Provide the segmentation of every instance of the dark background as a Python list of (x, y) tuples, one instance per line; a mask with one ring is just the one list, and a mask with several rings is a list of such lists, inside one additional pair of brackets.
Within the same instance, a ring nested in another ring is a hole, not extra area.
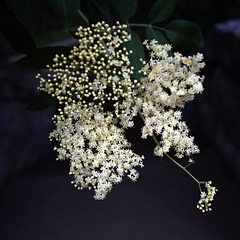
[[(240, 79), (239, 74), (240, 54), (240, 1), (215, 1), (180, 0), (172, 19), (179, 18), (192, 21), (200, 25), (203, 32), (205, 43), (203, 50), (207, 66), (204, 71), (206, 77), (204, 94), (197, 96), (195, 101), (185, 105), (185, 118), (197, 143), (202, 152), (194, 157), (196, 163), (189, 168), (198, 179), (212, 181), (219, 191), (213, 203), (213, 211), (203, 214), (196, 207), (199, 197), (198, 185), (185, 173), (166, 158), (162, 159), (153, 156), (154, 142), (150, 139), (143, 141), (140, 137), (141, 122), (136, 119), (136, 126), (128, 131), (127, 135), (136, 153), (145, 155), (145, 168), (139, 169), (140, 177), (135, 184), (126, 179), (120, 184), (116, 185), (104, 201), (94, 201), (92, 191), (77, 191), (70, 183), (72, 179), (68, 174), (69, 162), (56, 162), (53, 147), (47, 137), (53, 126), (51, 119), (55, 111), (55, 107), (39, 112), (30, 112), (25, 109), (37, 91), (38, 82), (35, 78), (37, 70), (21, 68), (12, 63), (24, 56), (15, 52), (4, 38), (0, 34), (0, 240), (40, 240), (117, 239), (127, 239), (202, 240), (240, 240), (240, 159), (239, 155), (240, 143), (239, 137), (240, 131)], [(141, 2), (139, 13), (136, 18), (136, 22), (144, 22), (146, 8), (151, 7), (152, 1)], [(70, 45), (74, 43), (66, 40), (57, 44)], [(62, 26), (57, 20), (50, 27)]]

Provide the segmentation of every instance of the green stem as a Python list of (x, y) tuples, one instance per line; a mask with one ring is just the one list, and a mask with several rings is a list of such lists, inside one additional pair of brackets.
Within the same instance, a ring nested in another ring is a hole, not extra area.
[(167, 157), (182, 169), (191, 177), (199, 184), (201, 183), (190, 173), (190, 172), (175, 160), (170, 156), (166, 153), (164, 153)]
[(100, 40), (104, 47), (108, 55), (109, 57), (110, 55), (109, 50), (108, 49), (103, 39)]
[[(166, 153), (164, 153), (165, 155), (166, 156), (173, 162), (182, 169), (192, 178), (198, 183), (200, 190), (201, 192), (201, 188), (200, 186), (201, 182), (194, 177), (185, 167), (180, 164), (170, 156)], [(153, 134), (152, 137), (157, 146), (161, 147), (160, 146), (159, 141), (157, 139)], [(143, 121), (144, 123), (145, 121), (144, 116), (142, 114), (140, 110), (138, 110), (138, 113), (141, 118)]]
[(202, 192), (201, 185), (200, 187), (201, 182), (198, 183), (198, 184), (200, 192)]
[(190, 163), (183, 167), (186, 168), (195, 163), (194, 161)]
[(145, 121), (144, 116), (142, 114), (140, 110), (138, 110), (138, 113), (141, 118), (144, 123)]
[(140, 24), (136, 23), (128, 23), (129, 26), (138, 27), (149, 27), (153, 29), (161, 30), (162, 31), (167, 31), (165, 29), (160, 27), (154, 26), (150, 24), (144, 24), (138, 23)]
[(89, 25), (89, 21), (87, 17), (85, 16), (81, 10), (78, 10), (78, 13), (80, 17), (84, 20), (87, 25)]

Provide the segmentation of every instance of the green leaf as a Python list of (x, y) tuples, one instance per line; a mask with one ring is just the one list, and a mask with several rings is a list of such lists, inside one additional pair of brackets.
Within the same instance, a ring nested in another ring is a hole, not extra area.
[(103, 15), (109, 20), (110, 18), (110, 9), (108, 0), (95, 0), (93, 1), (94, 3), (101, 13)]
[(203, 39), (201, 31), (199, 27), (199, 26), (194, 23), (188, 21), (182, 20), (173, 20), (165, 27), (166, 33), (166, 34), (169, 39), (173, 44), (176, 47), (187, 49), (196, 50), (200, 50), (203, 46)]
[(57, 98), (53, 97), (47, 93), (43, 91), (40, 91), (34, 98), (30, 104), (27, 108), (30, 111), (38, 111), (43, 110), (55, 104), (57, 104), (58, 101)]
[(42, 0), (20, 0), (22, 1), (16, 0), (6, 0), (6, 2), (8, 6), (14, 13), (17, 18), (21, 23), (28, 31), (33, 37), (41, 27), (43, 13), (42, 4)]
[(28, 53), (34, 50), (36, 47), (35, 43), (33, 39), (29, 33), (18, 20), (13, 13), (6, 5), (4, 1), (0, 1), (0, 31), (12, 47), (18, 52), (27, 54)]
[(159, 44), (167, 44), (168, 42), (164, 35), (158, 30), (156, 30), (151, 27), (147, 27), (146, 30), (146, 35), (147, 39), (152, 40), (154, 39), (158, 41)]
[(96, 23), (105, 19), (104, 18), (102, 11), (99, 7), (98, 4), (96, 4), (95, 0), (85, 0), (87, 1), (82, 1), (81, 4), (80, 9), (84, 14), (87, 18), (89, 22), (89, 24)]
[(155, 2), (155, 3), (151, 9), (149, 13), (149, 22), (152, 23), (157, 23), (161, 22), (165, 20), (171, 16), (174, 10), (175, 6), (177, 2), (177, 0), (159, 0)]
[[(63, 29), (59, 29), (61, 30), (51, 30), (47, 32), (42, 34), (35, 38), (35, 40), (37, 47), (41, 47), (46, 46), (53, 44), (57, 43), (55, 42), (60, 42), (65, 40), (72, 39), (73, 36), (70, 31), (68, 32), (67, 32)], [(75, 36), (74, 37), (75, 39)]]
[(39, 48), (32, 52), (15, 63), (20, 66), (25, 67), (30, 67), (39, 69), (43, 69), (46, 68), (46, 65), (51, 65), (55, 62), (52, 61), (56, 54), (61, 55), (61, 54), (68, 55), (70, 52), (72, 48), (70, 47), (58, 47), (53, 46), (55, 47), (45, 47)]
[(64, 22), (66, 29), (68, 29), (70, 25), (73, 20), (77, 15), (81, 0), (46, 0), (49, 5), (52, 9)]
[(145, 55), (142, 43), (137, 33), (134, 32), (129, 29), (131, 28), (128, 28), (129, 35), (130, 33), (131, 35), (131, 40), (127, 42), (126, 41), (123, 45), (128, 51), (132, 50), (134, 52), (131, 54), (129, 54), (129, 59), (131, 63), (131, 67), (132, 65), (134, 67), (134, 71), (132, 77), (135, 81), (135, 79), (139, 81), (142, 75), (143, 74), (137, 72), (143, 67), (141, 66), (143, 66), (141, 61), (140, 60), (141, 57), (144, 61), (145, 59)]
[(130, 18), (134, 16), (137, 10), (138, 6), (138, 0), (120, 0), (116, 1), (115, 5), (117, 9), (120, 14), (120, 15), (123, 20), (123, 21), (127, 23)]

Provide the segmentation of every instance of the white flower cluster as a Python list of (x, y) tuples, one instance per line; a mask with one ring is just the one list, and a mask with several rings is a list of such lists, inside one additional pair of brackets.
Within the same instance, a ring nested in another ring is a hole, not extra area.
[(150, 101), (159, 106), (174, 108), (179, 107), (183, 107), (187, 101), (193, 100), (194, 94), (203, 92), (203, 87), (202, 83), (204, 78), (196, 74), (206, 65), (203, 61), (203, 55), (199, 53), (195, 56), (191, 56), (185, 57), (179, 53), (174, 53), (173, 57), (168, 55), (169, 51), (171, 50), (171, 46), (169, 44), (163, 45), (159, 45), (156, 40), (152, 40), (149, 44), (146, 40), (144, 43), (149, 51), (151, 56), (150, 60), (142, 69), (142, 71), (145, 76), (142, 80), (142, 85), (141, 87), (145, 89), (144, 94), (146, 101)]
[(147, 136), (151, 136), (155, 133), (161, 136), (160, 145), (155, 148), (155, 154), (159, 156), (163, 156), (163, 154), (169, 152), (170, 148), (174, 148), (176, 152), (176, 156), (181, 158), (185, 155), (189, 156), (192, 154), (200, 152), (198, 148), (193, 142), (194, 138), (188, 136), (189, 131), (185, 122), (181, 120), (181, 109), (187, 101), (192, 100), (195, 94), (203, 92), (203, 84), (202, 86), (203, 77), (198, 76), (197, 74), (204, 65), (202, 61), (203, 57), (200, 53), (195, 56), (184, 57), (179, 53), (175, 53), (174, 57), (167, 55), (171, 49), (171, 45), (160, 45), (153, 39), (149, 44), (146, 40), (144, 43), (150, 52), (150, 62), (145, 64), (141, 71), (145, 76), (141, 79), (141, 85), (138, 91), (139, 93), (137, 101), (137, 106), (142, 109), (142, 113), (145, 119), (145, 124), (142, 130), (142, 138), (146, 138)]
[(140, 84), (135, 81), (131, 81), (130, 77), (134, 68), (130, 64), (128, 56), (132, 51), (128, 52), (121, 44), (128, 41), (132, 38), (125, 30), (128, 25), (120, 25), (117, 21), (117, 25), (111, 27), (103, 21), (86, 28), (80, 27), (75, 35), (79, 38), (79, 46), (74, 46), (69, 56), (60, 55), (56, 55), (52, 67), (48, 66), (49, 72), (48, 79), (43, 78), (39, 73), (36, 78), (40, 78), (40, 85), (38, 89), (46, 92), (57, 98), (60, 104), (70, 105), (75, 104), (87, 106), (93, 102), (97, 105), (102, 106), (111, 105), (114, 110), (116, 117), (120, 119), (123, 127), (126, 128), (133, 126), (132, 118), (137, 115), (137, 111), (133, 108), (134, 102), (134, 89)]
[(94, 188), (95, 192), (95, 199), (104, 199), (114, 183), (118, 183), (122, 181), (122, 177), (126, 174), (131, 180), (135, 181), (139, 174), (134, 168), (138, 166), (143, 167), (142, 158), (130, 149), (130, 145), (124, 136), (124, 129), (133, 126), (133, 117), (137, 115), (137, 110), (134, 106), (135, 98), (135, 93), (134, 89), (140, 85), (135, 81), (131, 81), (130, 77), (133, 69), (128, 58), (129, 52), (121, 45), (132, 38), (125, 30), (127, 26), (118, 24), (111, 27), (103, 21), (86, 28), (79, 27), (76, 34), (79, 39), (79, 46), (73, 48), (69, 56), (60, 55), (55, 55), (53, 67), (48, 66), (49, 70), (48, 79), (43, 78), (39, 73), (37, 76), (40, 80), (40, 85), (39, 89), (48, 93), (57, 98), (62, 108), (58, 109), (59, 113), (54, 118), (56, 128), (50, 135), (50, 140), (55, 139), (59, 142), (59, 146), (54, 148), (58, 153), (58, 160), (70, 159), (70, 172), (74, 177), (74, 185), (80, 189), (87, 188)]
[(197, 209), (198, 208), (203, 212), (207, 211), (211, 211), (211, 204), (210, 202), (214, 200), (214, 197), (216, 193), (218, 190), (214, 187), (211, 186), (212, 182), (210, 180), (209, 182), (205, 182), (204, 184), (207, 190), (207, 194), (206, 192), (201, 192), (200, 197), (200, 199), (197, 205)]
[(76, 105), (66, 107), (65, 112), (67, 112), (67, 117), (55, 116), (55, 120), (56, 128), (50, 135), (51, 138), (55, 138), (60, 144), (60, 146), (54, 148), (58, 153), (58, 159), (62, 160), (66, 159), (70, 159), (70, 172), (74, 177), (74, 185), (80, 189), (87, 188), (91, 189), (93, 187), (95, 191), (95, 199), (100, 200), (104, 199), (107, 193), (111, 190), (114, 183), (118, 183), (122, 181), (122, 177), (126, 174), (133, 182), (137, 179), (139, 174), (134, 167), (139, 166), (143, 167), (142, 159), (144, 158), (136, 154), (129, 148), (130, 146), (129, 142), (125, 139), (123, 129), (116, 127), (113, 123), (113, 114), (109, 113), (103, 113), (99, 107), (95, 106), (89, 106), (86, 108), (80, 108)]
[[(73, 185), (79, 189), (94, 189), (95, 193), (94, 199), (104, 199), (115, 183), (120, 183), (125, 174), (134, 182), (139, 175), (135, 168), (138, 166), (143, 167), (143, 156), (139, 156), (130, 149), (130, 144), (124, 136), (125, 130), (134, 125), (133, 118), (138, 112), (144, 121), (144, 125), (142, 129), (142, 139), (157, 134), (160, 139), (153, 153), (161, 157), (173, 147), (178, 158), (200, 152), (198, 148), (193, 142), (194, 138), (188, 135), (189, 131), (187, 125), (182, 119), (182, 109), (187, 101), (193, 100), (194, 94), (203, 92), (203, 78), (197, 74), (204, 66), (203, 57), (200, 53), (195, 56), (184, 57), (179, 53), (175, 53), (173, 57), (169, 55), (171, 45), (160, 45), (154, 40), (144, 43), (151, 54), (149, 63), (142, 61), (144, 65), (141, 71), (144, 76), (140, 79), (130, 79), (134, 69), (127, 56), (133, 52), (123, 47), (123, 43), (128, 41), (132, 38), (126, 31), (127, 26), (118, 24), (111, 27), (103, 21), (86, 28), (79, 27), (76, 35), (79, 39), (79, 46), (74, 46), (69, 56), (55, 55), (53, 66), (48, 66), (49, 72), (46, 79), (39, 74), (37, 76), (40, 80), (39, 90), (44, 91), (58, 99), (60, 106), (58, 114), (53, 117), (56, 128), (50, 135), (50, 139), (58, 141), (59, 145), (54, 148), (58, 153), (57, 159), (61, 160), (70, 159), (70, 172), (74, 177)], [(203, 192), (197, 207), (204, 211), (208, 211), (216, 189), (206, 182), (207, 194)]]

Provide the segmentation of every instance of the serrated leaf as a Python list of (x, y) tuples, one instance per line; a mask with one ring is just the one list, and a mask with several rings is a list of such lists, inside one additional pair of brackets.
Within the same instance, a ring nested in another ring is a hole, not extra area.
[(130, 18), (134, 16), (137, 10), (138, 4), (138, 0), (118, 0), (115, 5), (117, 9), (118, 10), (121, 17), (126, 24)]
[(167, 44), (168, 42), (164, 35), (158, 30), (156, 30), (151, 27), (147, 27), (146, 30), (146, 35), (147, 39), (152, 40), (154, 39), (158, 41), (159, 44)]
[(57, 104), (57, 98), (53, 97), (47, 93), (43, 91), (40, 91), (34, 98), (31, 103), (27, 108), (30, 111), (40, 111), (45, 109), (55, 104)]
[(200, 50), (203, 46), (203, 39), (201, 31), (198, 25), (194, 23), (188, 21), (182, 20), (173, 20), (165, 27), (166, 33), (166, 34), (169, 39), (173, 44), (176, 47), (187, 49), (196, 50)]
[(9, 7), (14, 13), (17, 18), (21, 23), (29, 32), (32, 36), (34, 36), (40, 28), (42, 21), (42, 17), (43, 13), (42, 8), (42, 0), (20, 0), (22, 1), (16, 0), (6, 0), (6, 2)]
[(174, 10), (175, 6), (177, 2), (177, 0), (159, 0), (155, 2), (155, 3), (151, 9), (149, 13), (149, 22), (152, 23), (157, 23), (161, 22), (165, 20), (171, 16)]
[(52, 65), (53, 63), (53, 58), (54, 58), (56, 54), (61, 55), (61, 54), (68, 55), (70, 52), (72, 48), (70, 47), (59, 47), (53, 46), (55, 47), (45, 47), (39, 48), (32, 52), (15, 63), (20, 66), (25, 67), (30, 67), (39, 69), (43, 69), (46, 68), (46, 65)]
[(132, 50), (134, 52), (131, 54), (129, 54), (129, 59), (131, 63), (131, 67), (132, 65), (134, 67), (134, 71), (132, 77), (135, 81), (135, 79), (139, 81), (142, 75), (143, 74), (138, 73), (138, 72), (142, 67), (143, 66), (141, 61), (140, 60), (141, 57), (144, 61), (145, 59), (145, 55), (142, 43), (137, 33), (136, 33), (128, 28), (129, 35), (130, 33), (131, 35), (131, 40), (127, 42), (126, 41), (123, 45), (128, 51)]
[(6, 5), (4, 1), (0, 1), (0, 31), (12, 47), (18, 52), (27, 54), (28, 53), (34, 50), (36, 47), (35, 43), (33, 39), (29, 33), (18, 20), (13, 13)]
[(81, 0), (46, 0), (46, 1), (52, 9), (64, 22), (66, 29), (68, 29), (70, 25), (73, 20), (77, 15)]

